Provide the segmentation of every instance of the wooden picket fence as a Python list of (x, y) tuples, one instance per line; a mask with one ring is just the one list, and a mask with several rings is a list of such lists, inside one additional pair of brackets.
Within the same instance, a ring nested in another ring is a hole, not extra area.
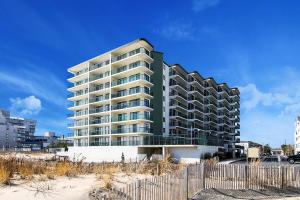
[(279, 166), (277, 165), (258, 165), (254, 166), (245, 164), (233, 164), (227, 165), (219, 164), (215, 165), (204, 163), (199, 163), (201, 164), (189, 165), (185, 169), (165, 175), (136, 181), (136, 182), (129, 184), (122, 188), (116, 188), (111, 190), (111, 195), (102, 198), (106, 200), (127, 199), (128, 200), (186, 200), (192, 198), (197, 193), (204, 189), (214, 188), (219, 189), (234, 189), (238, 190), (243, 189), (259, 189), (278, 188), (282, 189), (287, 188), (300, 188), (300, 166), (286, 165)]

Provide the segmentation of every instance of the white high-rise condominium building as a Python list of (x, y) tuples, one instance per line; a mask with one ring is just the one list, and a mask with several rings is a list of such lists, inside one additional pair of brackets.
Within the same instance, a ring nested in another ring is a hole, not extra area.
[(72, 103), (69, 109), (73, 112), (69, 118), (75, 122), (68, 127), (72, 130), (72, 137), (75, 147), (80, 146), (129, 146), (164, 145), (198, 145), (217, 146), (227, 152), (232, 152), (236, 150), (234, 145), (239, 139), (239, 92), (237, 88), (229, 88), (226, 83), (219, 84), (212, 78), (204, 78), (197, 72), (187, 72), (180, 64), (169, 65), (164, 61), (162, 53), (155, 51), (153, 46), (146, 39), (139, 39), (67, 69), (73, 76), (67, 80), (72, 83), (68, 90), (72, 93), (68, 98)]
[(300, 118), (299, 115), (296, 119), (295, 124), (295, 153), (296, 153), (300, 152)]

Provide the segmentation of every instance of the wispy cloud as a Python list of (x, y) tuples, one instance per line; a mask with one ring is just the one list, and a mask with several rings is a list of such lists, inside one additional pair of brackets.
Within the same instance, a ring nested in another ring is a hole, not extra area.
[(27, 117), (25, 116), (35, 115), (39, 113), (42, 108), (42, 104), (40, 99), (39, 99), (34, 96), (28, 96), (30, 97), (22, 98), (24, 99), (18, 97), (16, 98), (11, 98), (10, 100), (11, 104), (11, 108), (10, 109), (11, 113), (17, 116), (22, 116)]
[[(24, 69), (12, 71), (6, 71), (4, 70), (0, 71), (0, 83), (11, 90), (21, 92), (26, 94), (33, 95), (32, 94), (36, 96), (44, 99), (51, 103), (61, 106), (65, 106), (67, 101), (65, 96), (66, 92), (66, 87), (63, 81), (59, 79), (51, 72), (47, 70), (43, 69), (31, 68), (32, 69)], [(9, 66), (5, 67), (9, 70)], [(0, 66), (0, 68), (4, 68)]]
[(156, 33), (160, 34), (162, 36), (169, 39), (176, 40), (187, 39), (192, 40), (196, 39), (195, 35), (196, 31), (196, 29), (192, 24), (192, 23), (181, 21), (173, 21), (169, 23), (162, 26), (162, 28), (158, 30), (156, 30)]
[(251, 83), (245, 86), (241, 87), (239, 87), (239, 89), (241, 93), (243, 104), (242, 103), (243, 108), (247, 111), (254, 108), (259, 105), (267, 106), (282, 105), (289, 104), (293, 102), (293, 100), (288, 94), (280, 93), (263, 92), (259, 90), (255, 84)]
[(199, 12), (207, 9), (211, 7), (217, 6), (221, 1), (222, 0), (193, 0), (192, 3), (192, 10), (195, 12)]

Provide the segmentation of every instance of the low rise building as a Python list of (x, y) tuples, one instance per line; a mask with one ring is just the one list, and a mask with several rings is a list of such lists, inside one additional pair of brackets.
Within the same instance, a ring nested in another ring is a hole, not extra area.
[(252, 141), (241, 141), (237, 143), (236, 142), (236, 146), (240, 146), (244, 148), (241, 148), (241, 154), (242, 156), (246, 156), (248, 153), (248, 149), (253, 147), (257, 147), (261, 149), (264, 146), (260, 144)]

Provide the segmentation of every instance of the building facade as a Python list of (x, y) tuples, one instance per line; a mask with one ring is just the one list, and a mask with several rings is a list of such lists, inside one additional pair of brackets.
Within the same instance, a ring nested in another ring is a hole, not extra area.
[(300, 119), (299, 115), (296, 119), (295, 124), (295, 152), (293, 153), (297, 153), (300, 152)]
[(72, 83), (68, 89), (71, 93), (68, 99), (71, 103), (69, 109), (73, 113), (68, 117), (74, 122), (68, 126), (72, 131), (72, 138), (75, 146), (129, 146), (152, 145), (208, 145), (221, 147), (225, 152), (234, 152), (236, 143), (240, 134), (239, 129), (239, 89), (231, 88), (225, 83), (218, 84), (213, 78), (204, 78), (197, 72), (187, 72), (180, 64), (168, 65), (163, 58), (163, 53), (155, 51), (153, 45), (144, 39), (139, 39), (67, 69), (73, 76), (67, 80)]
[(11, 117), (9, 112), (4, 110), (0, 110), (0, 148), (5, 150), (10, 149), (15, 149), (22, 148), (26, 141), (31, 139), (34, 136), (36, 124), (36, 121), (27, 119)]

